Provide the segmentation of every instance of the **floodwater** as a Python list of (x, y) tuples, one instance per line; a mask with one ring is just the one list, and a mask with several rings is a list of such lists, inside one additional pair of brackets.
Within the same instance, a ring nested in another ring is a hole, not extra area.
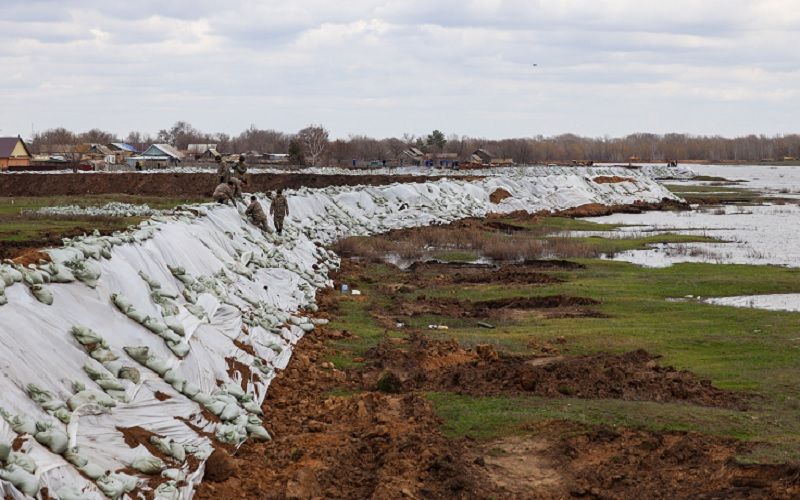
[[(681, 262), (697, 262), (768, 265), (800, 267), (800, 206), (794, 203), (781, 204), (706, 206), (683, 212), (648, 212), (641, 214), (617, 214), (586, 219), (594, 222), (620, 224), (625, 226), (608, 232), (583, 234), (611, 237), (625, 237), (668, 232), (713, 237), (721, 242), (655, 245), (651, 249), (622, 252), (609, 258), (626, 261), (649, 267), (664, 267)], [(736, 166), (712, 166), (693, 166), (697, 175), (711, 176), (742, 181), (736, 186), (773, 196), (800, 198), (800, 167)]]
[[(625, 225), (611, 231), (580, 233), (604, 237), (625, 237), (672, 233), (707, 236), (720, 241), (711, 243), (659, 244), (645, 250), (625, 251), (606, 258), (629, 262), (648, 267), (666, 267), (683, 262), (700, 262), (720, 264), (746, 264), (800, 267), (800, 207), (792, 198), (800, 199), (800, 167), (766, 166), (712, 166), (692, 166), (697, 175), (719, 177), (740, 181), (735, 187), (752, 190), (765, 195), (789, 199), (785, 204), (732, 205), (695, 207), (692, 211), (678, 212), (648, 212), (641, 214), (619, 214), (585, 219), (599, 223)], [(702, 300), (710, 303), (740, 307), (752, 307), (776, 310), (800, 311), (800, 294), (773, 295), (712, 298)], [(709, 181), (682, 181), (688, 184), (709, 184)], [(673, 185), (679, 181), (665, 181)]]

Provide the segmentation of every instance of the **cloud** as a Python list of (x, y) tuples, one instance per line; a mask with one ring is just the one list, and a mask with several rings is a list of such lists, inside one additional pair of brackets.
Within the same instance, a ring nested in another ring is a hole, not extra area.
[(291, 131), (313, 122), (327, 124), (335, 137), (356, 133), (380, 136), (427, 132), (430, 128), (493, 137), (571, 132), (594, 135), (675, 131), (723, 134), (797, 132), (792, 116), (800, 109), (800, 59), (794, 47), (800, 31), (800, 13), (792, 0), (674, 0), (670, 2), (622, 0), (527, 0), (355, 1), (300, 0), (293, 2), (232, 0), (223, 4), (206, 0), (124, 2), (120, 0), (5, 0), (0, 29), (0, 62), (5, 70), (0, 86), (4, 133), (63, 125), (78, 130), (100, 127), (121, 133), (134, 129), (152, 132), (182, 118), (200, 129), (236, 133), (250, 124)]

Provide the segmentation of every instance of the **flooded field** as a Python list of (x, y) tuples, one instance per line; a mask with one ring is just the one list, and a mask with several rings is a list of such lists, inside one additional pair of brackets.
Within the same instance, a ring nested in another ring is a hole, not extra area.
[[(741, 190), (752, 194), (752, 200), (743, 202), (724, 200), (717, 204), (697, 204), (690, 211), (676, 212), (647, 212), (640, 214), (615, 214), (610, 216), (587, 218), (591, 222), (618, 225), (612, 230), (575, 233), (580, 235), (614, 239), (653, 234), (675, 233), (715, 238), (718, 242), (661, 243), (645, 248), (609, 254), (605, 258), (633, 263), (646, 267), (661, 268), (684, 262), (697, 262), (721, 264), (743, 264), (800, 267), (800, 207), (795, 200), (800, 199), (800, 167), (755, 166), (694, 166), (697, 177), (692, 180), (668, 181), (674, 191), (701, 192), (705, 195), (719, 195)], [(800, 311), (800, 294), (783, 295), (711, 298), (708, 303), (723, 305), (793, 311)]]
[(664, 267), (679, 262), (702, 262), (740, 264), (775, 265), (794, 267), (800, 266), (800, 233), (798, 233), (800, 208), (792, 199), (800, 197), (800, 167), (758, 166), (728, 166), (711, 165), (693, 167), (697, 175), (695, 180), (668, 181), (676, 191), (694, 186), (706, 186), (705, 195), (724, 193), (731, 189), (739, 189), (754, 193), (753, 201), (729, 204), (724, 201), (717, 205), (695, 205), (691, 211), (677, 212), (649, 212), (638, 214), (616, 214), (604, 217), (587, 218), (589, 221), (620, 226), (609, 232), (583, 234), (605, 237), (627, 237), (632, 234), (667, 232), (709, 236), (718, 239), (721, 243), (682, 243), (659, 245), (649, 249), (617, 253), (612, 258), (650, 267)]

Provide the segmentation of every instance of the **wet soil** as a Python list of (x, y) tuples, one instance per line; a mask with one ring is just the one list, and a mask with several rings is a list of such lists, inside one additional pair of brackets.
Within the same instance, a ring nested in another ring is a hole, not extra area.
[(504, 200), (513, 196), (505, 189), (499, 188), (490, 194), (490, 202), (494, 204), (499, 204)]
[(355, 386), (344, 372), (331, 368), (322, 360), (327, 350), (323, 343), (329, 336), (323, 332), (314, 332), (302, 340), (287, 369), (279, 373), (271, 385), (264, 407), (266, 424), (275, 440), (265, 443), (247, 443), (231, 456), (227, 472), (213, 477), (216, 482), (204, 482), (198, 490), (196, 498), (415, 498), (471, 498), (496, 495), (499, 491), (482, 485), (472, 472), (463, 447), (445, 438), (439, 430), (440, 423), (427, 400), (416, 394), (391, 395), (369, 392), (341, 396), (331, 395), (331, 390)]
[(451, 318), (483, 318), (508, 319), (519, 313), (531, 311), (539, 311), (546, 310), (545, 315), (552, 317), (605, 317), (602, 313), (589, 307), (600, 303), (587, 297), (574, 297), (562, 295), (554, 295), (535, 297), (519, 297), (473, 302), (456, 299), (437, 297), (428, 297), (421, 295), (414, 299), (404, 300), (398, 297), (385, 311), (396, 316), (403, 317), (413, 317), (426, 315), (445, 316)]
[(714, 388), (710, 381), (701, 379), (689, 372), (658, 365), (658, 357), (641, 350), (620, 355), (604, 353), (582, 356), (556, 356), (544, 357), (499, 354), (490, 344), (467, 349), (454, 340), (440, 341), (415, 333), (400, 343), (395, 339), (385, 341), (365, 354), (367, 369), (361, 374), (364, 387), (373, 387), (385, 372), (390, 371), (400, 380), (403, 391), (446, 391), (469, 395), (521, 394), (526, 393), (551, 398), (567, 397), (667, 402), (683, 402), (700, 405), (742, 409), (748, 406), (742, 395)]

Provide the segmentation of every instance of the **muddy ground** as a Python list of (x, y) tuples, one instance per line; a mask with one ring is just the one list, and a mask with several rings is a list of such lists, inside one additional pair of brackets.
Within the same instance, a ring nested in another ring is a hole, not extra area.
[[(132, 194), (146, 196), (194, 197), (210, 197), (218, 182), (218, 177), (213, 173), (94, 173), (76, 174), (70, 173), (48, 174), (22, 173), (19, 174), (0, 175), (0, 195), (5, 196), (43, 196), (66, 195)], [(249, 176), (249, 184), (244, 190), (251, 192), (262, 192), (273, 191), (278, 188), (295, 189), (302, 187), (317, 188), (332, 186), (367, 185), (382, 185), (397, 182), (426, 182), (438, 179), (438, 177), (399, 175), (395, 176), (377, 175), (352, 176), (346, 175), (320, 175), (297, 173), (283, 173), (277, 174), (253, 173)]]
[[(359, 367), (339, 371), (325, 359), (340, 352), (329, 344), (358, 334), (322, 328), (301, 340), (287, 369), (273, 381), (264, 406), (265, 420), (275, 440), (267, 443), (247, 443), (229, 456), (218, 457), (208, 466), (207, 479), (197, 491), (197, 498), (710, 498), (797, 498), (800, 494), (800, 469), (789, 466), (740, 465), (735, 459), (752, 445), (738, 441), (693, 433), (652, 431), (599, 427), (560, 421), (546, 421), (528, 426), (521, 434), (484, 441), (448, 438), (441, 431), (442, 422), (425, 396), (426, 391), (465, 393), (475, 395), (532, 393), (547, 398), (579, 397), (688, 402), (710, 406), (743, 408), (749, 403), (739, 395), (720, 390), (690, 373), (659, 365), (658, 358), (640, 350), (620, 355), (565, 356), (555, 352), (548, 356), (510, 356), (487, 346), (468, 348), (453, 341), (434, 340), (422, 332), (411, 332), (405, 339), (386, 339), (367, 353)], [(359, 263), (346, 261), (339, 279), (355, 282), (364, 277)], [(325, 316), (336, 317), (338, 296), (326, 292), (319, 301)]]

